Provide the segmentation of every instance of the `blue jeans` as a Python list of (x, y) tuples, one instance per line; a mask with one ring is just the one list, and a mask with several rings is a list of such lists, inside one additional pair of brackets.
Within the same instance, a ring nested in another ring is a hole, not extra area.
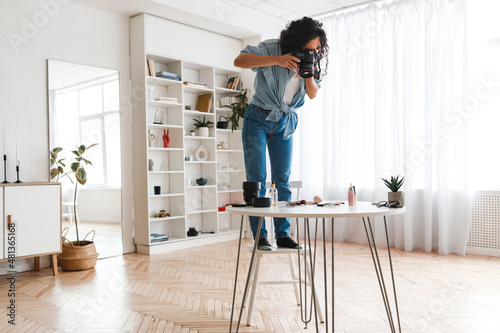
[[(293, 145), (293, 136), (286, 140), (282, 138), (288, 116), (284, 115), (278, 122), (265, 120), (271, 110), (264, 109), (252, 104), (250, 104), (245, 114), (243, 125), (242, 134), (247, 181), (255, 181), (261, 183), (260, 197), (264, 197), (266, 193), (265, 182), (267, 177), (266, 168), (266, 144), (269, 151), (271, 170), (271, 179), (275, 181), (279, 201), (287, 201), (291, 200), (291, 192), (289, 182), (289, 177), (291, 172), (291, 168)], [(275, 235), (276, 239), (290, 236), (290, 218), (274, 218)], [(250, 223), (254, 239), (257, 232), (259, 217), (250, 216)], [(264, 219), (260, 236), (267, 236), (267, 232)]]

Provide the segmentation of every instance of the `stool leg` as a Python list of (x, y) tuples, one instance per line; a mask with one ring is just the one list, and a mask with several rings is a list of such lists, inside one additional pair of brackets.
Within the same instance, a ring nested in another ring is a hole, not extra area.
[(251, 319), (252, 319), (255, 300), (259, 277), (261, 260), (262, 256), (261, 254), (257, 254), (256, 263), (255, 263), (253, 279), (252, 283), (250, 296), (248, 309), (247, 310), (247, 326), (251, 326)]
[[(318, 297), (316, 288), (314, 288), (314, 296), (316, 308), (318, 312), (318, 315), (321, 323), (324, 323), (324, 318), (323, 311), (320, 305), (320, 303)], [(308, 262), (306, 267), (306, 271), (309, 281), (311, 281), (310, 283), (312, 283), (312, 274), (311, 276), (310, 262)]]
[[(298, 278), (296, 270), (294, 263), (293, 255), (291, 254), (289, 254), (289, 262), (291, 273), (292, 279), (298, 281)], [(297, 283), (293, 283), (294, 290), (297, 303), (298, 306), (300, 306), (300, 299), (299, 292), (297, 284), (298, 282)]]

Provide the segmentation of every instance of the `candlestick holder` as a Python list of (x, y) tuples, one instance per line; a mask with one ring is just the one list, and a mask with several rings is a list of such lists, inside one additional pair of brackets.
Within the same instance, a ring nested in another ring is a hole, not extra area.
[(2, 184), (6, 184), (10, 183), (6, 180), (6, 174), (7, 166), (6, 168), (7, 155), (5, 154), (3, 155), (4, 165), (4, 182), (3, 180)]
[(17, 177), (17, 181), (14, 182), (16, 183), (23, 183), (23, 182), (19, 180), (19, 165), (17, 165), (16, 168)]

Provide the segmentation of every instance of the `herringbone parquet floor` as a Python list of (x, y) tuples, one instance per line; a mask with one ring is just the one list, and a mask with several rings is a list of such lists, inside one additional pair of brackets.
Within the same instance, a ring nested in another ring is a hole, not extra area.
[[(52, 276), (50, 269), (16, 274), (16, 326), (8, 325), (9, 282), (4, 275), (0, 282), (0, 332), (90, 332), (94, 333), (123, 332), (228, 333), (237, 245), (234, 241), (152, 256), (133, 254), (99, 260), (95, 269), (81, 272), (61, 272), (57, 277)], [(488, 333), (500, 333), (500, 258), (428, 254), (420, 251), (406, 252), (393, 250), (393, 255), (403, 332)], [(390, 333), (368, 246), (342, 243), (335, 245), (335, 318), (336, 332), (355, 333)], [(314, 324), (304, 329), (291, 286), (262, 285), (258, 291), (252, 327), (241, 326), (240, 332), (315, 332)], [(267, 279), (289, 278), (287, 255), (266, 257), (261, 270), (261, 277)], [(241, 300), (244, 279), (249, 261), (249, 253), (244, 250), (237, 299)], [(319, 269), (317, 281), (322, 281), (323, 273)], [(386, 268), (386, 251), (381, 250)], [(323, 251), (318, 247), (319, 261)]]

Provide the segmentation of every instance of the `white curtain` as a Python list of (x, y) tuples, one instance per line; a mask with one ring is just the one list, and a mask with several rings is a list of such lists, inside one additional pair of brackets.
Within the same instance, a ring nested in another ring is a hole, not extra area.
[[(306, 103), (299, 113), (299, 126), (294, 137), (295, 145), (292, 179), (301, 179), (304, 184), (300, 197), (311, 198), (315, 195), (332, 200), (346, 200), (349, 182), (356, 186), (358, 201), (378, 202), (387, 199), (388, 189), (381, 179), (396, 175), (405, 176), (405, 182), (401, 190), (405, 192), (407, 212), (402, 216), (388, 218), (391, 245), (409, 251), (416, 249), (464, 255), (468, 233), (468, 193), (466, 165), (465, 132), (459, 107), (466, 99), (467, 50), (465, 0), (401, 0), (392, 2), (374, 3), (349, 12), (336, 12), (328, 16), (319, 18), (328, 35), (330, 50), (328, 73), (316, 98)], [(366, 244), (365, 231), (359, 219), (338, 219), (335, 225), (335, 241), (345, 241)], [(385, 239), (382, 219), (378, 217), (375, 224), (377, 245), (385, 245)]]

